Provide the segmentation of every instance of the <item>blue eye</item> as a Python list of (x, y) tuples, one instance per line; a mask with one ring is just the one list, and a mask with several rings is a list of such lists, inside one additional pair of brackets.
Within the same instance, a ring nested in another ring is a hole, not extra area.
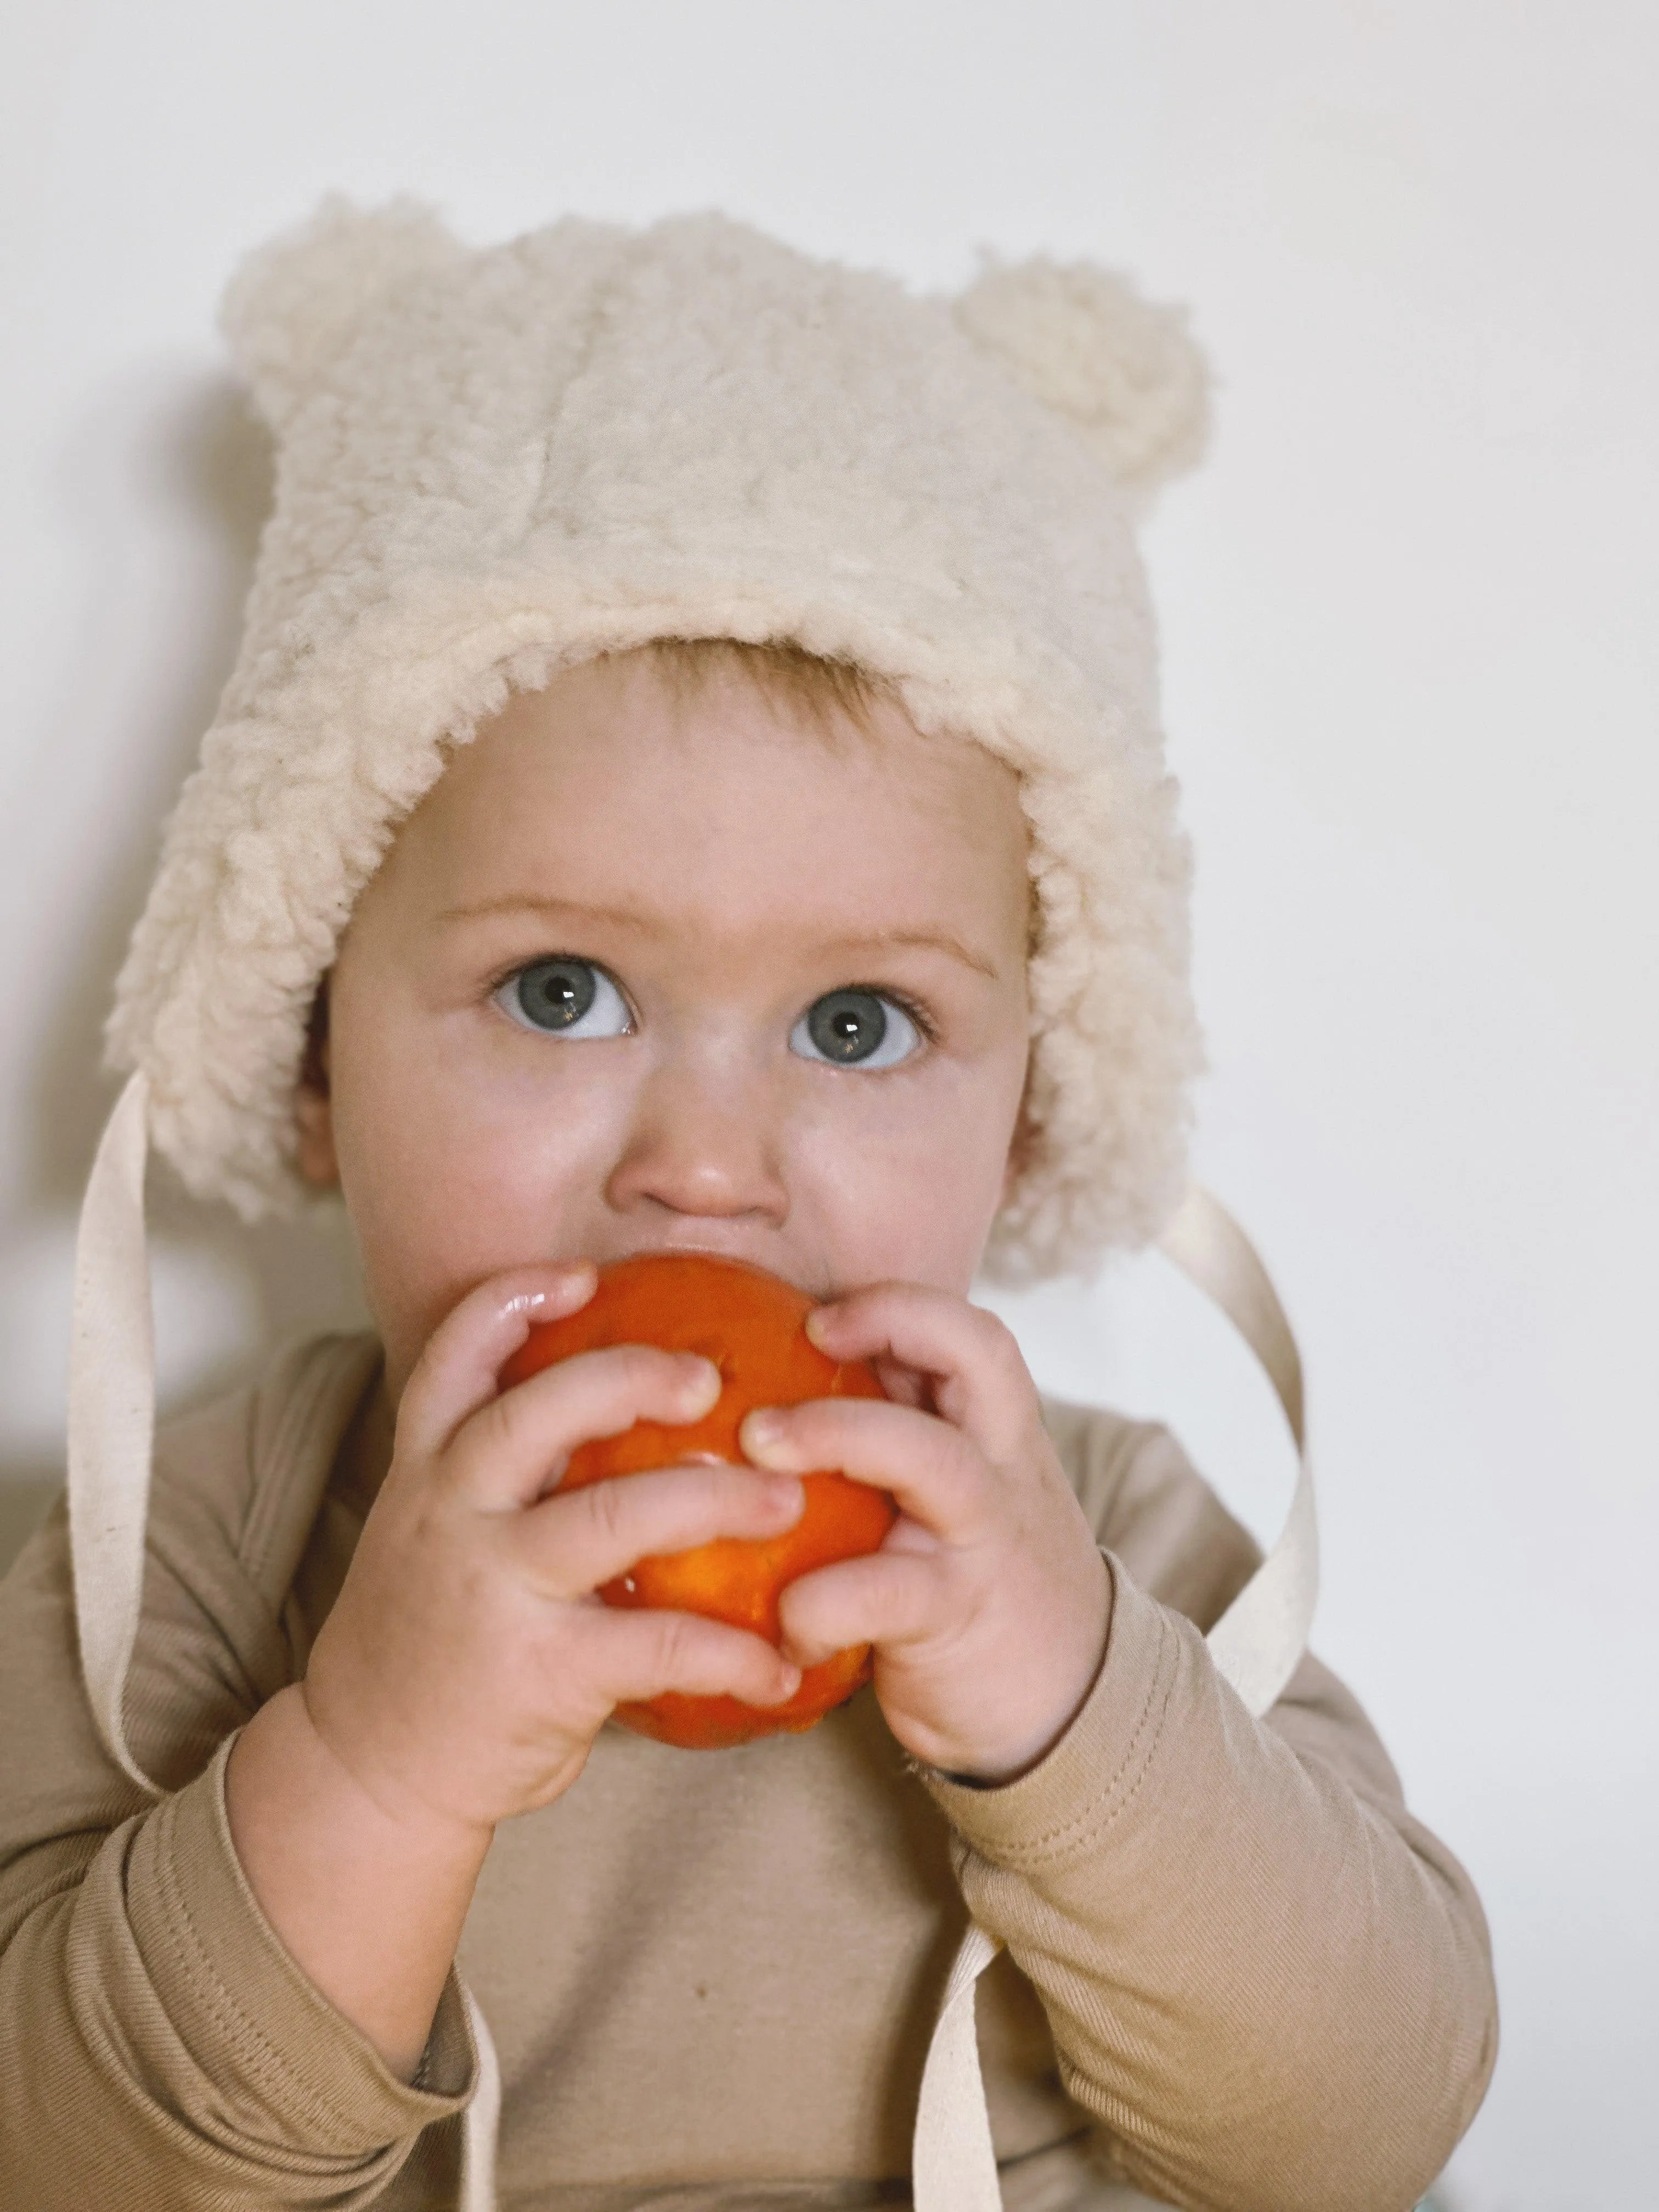
[(795, 1024), (789, 1039), (790, 1049), (801, 1057), (837, 1066), (879, 1070), (894, 1066), (908, 1058), (922, 1041), (915, 1022), (896, 1001), (884, 994), (860, 988), (842, 988), (826, 994), (813, 1003)]
[(615, 982), (603, 969), (583, 959), (561, 956), (534, 960), (509, 977), (495, 994), (495, 1002), (520, 1025), (546, 1034), (583, 1039), (612, 1037), (633, 1032), (631, 1012)]

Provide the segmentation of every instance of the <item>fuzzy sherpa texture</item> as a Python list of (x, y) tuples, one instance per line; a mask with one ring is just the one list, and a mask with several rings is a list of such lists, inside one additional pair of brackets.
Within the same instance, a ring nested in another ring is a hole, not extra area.
[(1042, 918), (1034, 962), (1030, 1156), (996, 1228), (988, 1263), (1008, 1277), (1087, 1267), (1108, 1247), (1153, 1236), (1179, 1194), (1197, 1042), (1188, 981), (1188, 861), (1157, 724), (1154, 634), (1131, 522), (1149, 487), (1202, 442), (1205, 378), (1180, 318), (1095, 269), (992, 265), (957, 301), (920, 300), (888, 278), (814, 260), (718, 216), (672, 219), (640, 233), (570, 219), (491, 250), (469, 250), (416, 204), (362, 212), (337, 200), (251, 258), (229, 289), (224, 322), (235, 357), (276, 441), (276, 487), (235, 669), (167, 834), (160, 871), (120, 978), (109, 1030), (112, 1059), (149, 1077), (154, 1139), (198, 1194), (225, 1196), (250, 1218), (296, 1195), (292, 1096), (313, 999), (358, 896), (397, 829), (484, 718), (563, 665), (665, 636), (792, 641), (891, 683), (919, 728), (975, 738), (1019, 771)]

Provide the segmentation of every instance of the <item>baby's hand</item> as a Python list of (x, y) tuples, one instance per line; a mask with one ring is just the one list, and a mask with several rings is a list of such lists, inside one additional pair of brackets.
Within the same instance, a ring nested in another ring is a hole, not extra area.
[(617, 1703), (675, 1692), (728, 1694), (762, 1706), (792, 1695), (799, 1674), (762, 1638), (684, 1613), (610, 1610), (593, 1593), (645, 1555), (678, 1551), (720, 1536), (769, 1537), (793, 1525), (803, 1506), (799, 1480), (733, 1465), (695, 1465), (603, 1482), (561, 1497), (556, 1483), (578, 1443), (625, 1430), (637, 1419), (688, 1423), (707, 1413), (721, 1387), (714, 1365), (697, 1357), (633, 1346), (575, 1355), (498, 1395), (495, 1377), (531, 1323), (576, 1311), (593, 1292), (594, 1269), (582, 1265), (519, 1271), (480, 1285), (437, 1329), (402, 1395), (392, 1464), (367, 1522), (338, 1601), (319, 1636), (303, 1689), (313, 1726), (358, 1784), (393, 1819), (481, 1829), (557, 1797), (579, 1775), (594, 1736)]
[(1086, 1698), (1103, 1657), (1110, 1605), (1110, 1579), (1091, 1531), (1042, 1425), (1036, 1391), (1012, 1334), (997, 1320), (958, 1298), (912, 1285), (887, 1284), (818, 1309), (808, 1333), (834, 1358), (873, 1360), (893, 1402), (833, 1399), (750, 1414), (742, 1433), (744, 1449), (759, 1466), (789, 1473), (830, 1468), (891, 1491), (902, 1514), (879, 1552), (804, 1576), (783, 1594), (781, 1613), (787, 1653), (805, 1666), (851, 1644), (873, 1644), (875, 1690), (896, 1736), (914, 1756), (946, 1771), (993, 1782), (1013, 1778), (1049, 1749)]

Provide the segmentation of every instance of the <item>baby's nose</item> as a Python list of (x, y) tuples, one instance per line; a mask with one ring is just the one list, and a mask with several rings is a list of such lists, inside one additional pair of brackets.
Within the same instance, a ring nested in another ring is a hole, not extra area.
[(780, 1226), (788, 1213), (788, 1197), (767, 1085), (726, 1066), (695, 1068), (678, 1064), (659, 1070), (635, 1097), (634, 1114), (607, 1184), (607, 1200), (619, 1212), (653, 1206), (683, 1215), (717, 1218), (756, 1216)]

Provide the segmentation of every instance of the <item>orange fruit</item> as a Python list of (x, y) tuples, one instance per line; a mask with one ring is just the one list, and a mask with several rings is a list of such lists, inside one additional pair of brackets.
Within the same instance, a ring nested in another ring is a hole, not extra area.
[[(760, 1268), (703, 1254), (640, 1255), (602, 1269), (593, 1298), (577, 1314), (535, 1327), (501, 1373), (503, 1389), (578, 1352), (635, 1342), (701, 1354), (716, 1364), (724, 1386), (715, 1405), (702, 1420), (681, 1425), (641, 1420), (620, 1436), (588, 1441), (573, 1453), (559, 1486), (562, 1490), (701, 1459), (744, 1462), (737, 1431), (750, 1409), (837, 1396), (880, 1398), (885, 1394), (867, 1363), (836, 1363), (811, 1343), (803, 1325), (815, 1302), (805, 1293)], [(796, 1525), (774, 1539), (720, 1539), (679, 1553), (645, 1559), (599, 1592), (611, 1607), (675, 1609), (719, 1620), (780, 1643), (779, 1595), (788, 1583), (815, 1568), (878, 1550), (896, 1516), (888, 1494), (829, 1470), (804, 1476), (805, 1507)], [(870, 1675), (869, 1646), (856, 1646), (805, 1669), (798, 1691), (781, 1706), (755, 1708), (731, 1697), (665, 1693), (651, 1700), (618, 1705), (615, 1717), (637, 1732), (684, 1748), (720, 1748), (781, 1731), (804, 1731), (849, 1697)]]

